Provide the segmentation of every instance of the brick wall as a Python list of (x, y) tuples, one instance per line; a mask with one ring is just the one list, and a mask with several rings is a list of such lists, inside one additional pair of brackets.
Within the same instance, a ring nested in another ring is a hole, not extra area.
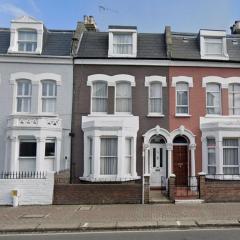
[(206, 179), (205, 181), (205, 185), (204, 198), (206, 202), (240, 202), (240, 179), (239, 181), (233, 180), (235, 181), (225, 180), (214, 180)]
[[(105, 204), (126, 203), (141, 203), (142, 197), (142, 183), (123, 183), (121, 184), (58, 184), (54, 186), (54, 197), (53, 204)], [(145, 188), (146, 197), (148, 197), (148, 193), (147, 193)]]
[(0, 179), (0, 205), (12, 205), (12, 190), (18, 190), (19, 194), (19, 205), (47, 205), (52, 204), (53, 196), (54, 174), (55, 173), (48, 173), (46, 177), (46, 179)]

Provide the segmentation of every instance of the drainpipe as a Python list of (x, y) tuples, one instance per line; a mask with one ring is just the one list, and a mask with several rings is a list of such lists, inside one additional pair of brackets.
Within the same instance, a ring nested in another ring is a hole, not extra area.
[(145, 183), (144, 178), (144, 167), (145, 153), (145, 145), (143, 142), (142, 149), (142, 204), (144, 204), (144, 197), (145, 199), (144, 192), (144, 187)]

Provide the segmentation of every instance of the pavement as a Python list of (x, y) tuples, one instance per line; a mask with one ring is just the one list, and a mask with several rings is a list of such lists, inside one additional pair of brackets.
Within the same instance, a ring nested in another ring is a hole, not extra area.
[(38, 206), (22, 206), (15, 208), (7, 206), (0, 207), (0, 233), (17, 232), (53, 232), (75, 231), (130, 230), (153, 229), (163, 229), (170, 228), (179, 229), (196, 228), (229, 227), (240, 227), (240, 203), (205, 203), (201, 204), (148, 204), (144, 205), (138, 204), (98, 205), (60, 205)]

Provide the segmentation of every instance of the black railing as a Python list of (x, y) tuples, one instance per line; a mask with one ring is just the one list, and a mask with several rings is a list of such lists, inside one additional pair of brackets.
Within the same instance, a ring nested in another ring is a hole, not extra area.
[(207, 180), (240, 180), (240, 174), (208, 174), (205, 176)]
[(183, 198), (198, 199), (200, 196), (199, 179), (199, 177), (197, 176), (189, 176), (189, 177), (181, 179), (176, 179), (176, 198), (182, 199)]
[(46, 179), (46, 172), (38, 171), (34, 172), (36, 171), (23, 171), (21, 172), (1, 172), (0, 175), (0, 179)]

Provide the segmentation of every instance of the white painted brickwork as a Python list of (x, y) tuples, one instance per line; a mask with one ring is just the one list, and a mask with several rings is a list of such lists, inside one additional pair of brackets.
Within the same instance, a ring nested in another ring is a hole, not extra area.
[(54, 173), (52, 171), (51, 173), (47, 173), (46, 178), (47, 179), (0, 179), (0, 205), (12, 205), (12, 190), (18, 190), (19, 192), (19, 205), (45, 205), (52, 204), (53, 196), (54, 177)]

